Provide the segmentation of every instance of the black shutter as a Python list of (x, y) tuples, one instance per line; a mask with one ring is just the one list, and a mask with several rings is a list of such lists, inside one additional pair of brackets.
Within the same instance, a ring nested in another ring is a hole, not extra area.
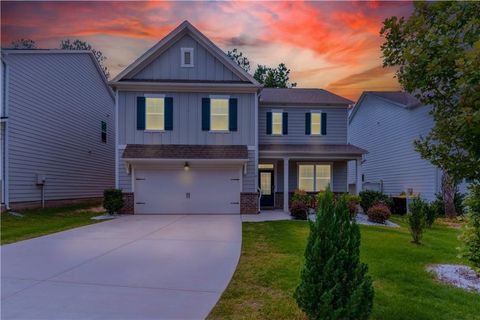
[(322, 111), (321, 116), (321, 135), (326, 135), (327, 133), (327, 113), (323, 113)]
[(208, 98), (202, 98), (202, 130), (205, 131), (209, 131), (210, 129), (210, 99)]
[(146, 104), (145, 100), (146, 101), (145, 97), (137, 97), (137, 130), (145, 130), (146, 126), (146, 115), (145, 117), (146, 109), (145, 103)]
[(271, 135), (272, 133), (272, 112), (267, 112), (266, 115), (266, 133), (267, 135)]
[(282, 130), (283, 135), (288, 135), (288, 114), (287, 112), (283, 112), (282, 119)]
[(311, 133), (311, 113), (309, 112), (308, 111), (305, 115), (305, 133), (306, 135), (310, 135)]
[(235, 98), (230, 98), (229, 101), (229, 130), (232, 131), (237, 131), (238, 124), (237, 115), (237, 99)]
[(173, 98), (171, 97), (165, 97), (165, 124), (164, 126), (165, 130), (169, 130), (167, 131), (173, 130)]

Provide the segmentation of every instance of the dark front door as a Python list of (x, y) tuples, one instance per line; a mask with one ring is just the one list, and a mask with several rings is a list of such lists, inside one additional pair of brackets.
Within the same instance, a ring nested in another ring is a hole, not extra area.
[(259, 170), (259, 184), (262, 194), (260, 200), (260, 207), (274, 207), (274, 177), (273, 170)]

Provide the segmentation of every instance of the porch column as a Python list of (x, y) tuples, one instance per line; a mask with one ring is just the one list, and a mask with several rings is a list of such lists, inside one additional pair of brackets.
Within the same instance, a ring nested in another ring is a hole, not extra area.
[(362, 190), (362, 184), (363, 186), (362, 177), (362, 162), (361, 164), (362, 158), (357, 158), (356, 161), (356, 194), (358, 195)]
[(289, 184), (289, 161), (288, 157), (283, 159), (284, 167), (284, 172), (283, 177), (284, 181), (283, 193), (284, 191), (283, 198), (283, 208), (284, 212), (289, 213), (288, 201), (289, 199), (289, 192), (288, 188)]

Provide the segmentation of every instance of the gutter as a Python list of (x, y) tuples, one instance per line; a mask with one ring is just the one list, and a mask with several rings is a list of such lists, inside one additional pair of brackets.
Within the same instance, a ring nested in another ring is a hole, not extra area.
[(7, 211), (10, 209), (9, 204), (9, 133), (9, 127), (8, 123), (9, 107), (8, 109), (9, 93), (8, 87), (9, 81), (9, 68), (7, 63), (3, 57), (7, 54), (2, 54), (2, 60), (3, 78), (2, 89), (4, 92), (2, 102), (2, 112), (1, 116), (2, 120), (1, 122), (4, 129), (4, 136), (2, 148), (3, 159), (2, 160), (2, 166), (1, 170), (3, 175), (2, 184), (3, 201)]

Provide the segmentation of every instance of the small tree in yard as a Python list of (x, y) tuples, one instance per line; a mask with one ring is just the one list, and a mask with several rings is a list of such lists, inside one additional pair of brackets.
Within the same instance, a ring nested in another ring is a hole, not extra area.
[(103, 206), (107, 212), (108, 214), (112, 215), (119, 212), (124, 205), (123, 197), (122, 195), (122, 191), (118, 189), (107, 189), (105, 190), (104, 191), (104, 195)]
[(428, 204), (424, 202), (421, 198), (415, 198), (409, 207), (409, 211), (407, 214), (407, 219), (409, 226), (410, 231), (413, 238), (412, 242), (416, 244), (420, 244), (421, 239), (423, 235), (423, 232), (426, 226), (427, 221), (426, 220), (426, 215), (428, 207), (427, 208)]
[(462, 252), (461, 256), (467, 258), (472, 264), (476, 271), (480, 273), (480, 186), (476, 185), (471, 187), (470, 194), (467, 198), (466, 201), (468, 208), (467, 222), (464, 227), (464, 230), (460, 238), (464, 243), (464, 247), (461, 248)]
[(310, 232), (305, 253), (305, 264), (301, 274), (301, 282), (295, 292), (294, 296), (300, 308), (305, 312), (309, 319), (367, 319), (371, 312), (374, 294), (371, 279), (367, 274), (367, 265), (360, 262), (359, 256), (360, 236), (359, 228), (354, 219), (351, 219), (344, 199), (339, 199), (334, 203), (332, 192), (328, 189), (319, 199), (317, 218), (315, 222), (310, 222)]

